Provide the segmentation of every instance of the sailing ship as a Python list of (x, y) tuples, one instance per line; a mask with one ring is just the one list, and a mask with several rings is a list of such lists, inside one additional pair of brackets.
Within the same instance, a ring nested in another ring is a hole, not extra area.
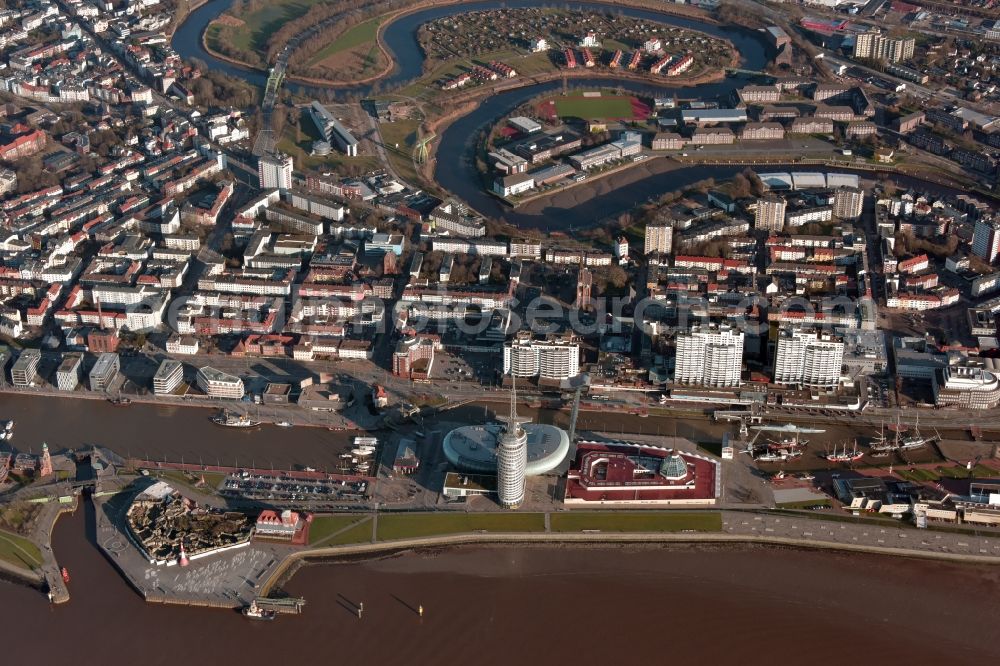
[(919, 416), (914, 424), (912, 434), (904, 435), (910, 430), (900, 422), (898, 414), (896, 425), (890, 427), (894, 434), (892, 438), (886, 436), (884, 424), (882, 426), (878, 437), (872, 441), (871, 448), (875, 454), (884, 455), (897, 450), (910, 450), (919, 448), (932, 441), (932, 439), (921, 435), (919, 429)]
[(864, 453), (858, 449), (856, 439), (854, 442), (853, 449), (849, 451), (847, 448), (847, 442), (844, 443), (842, 451), (837, 451), (835, 446), (833, 453), (829, 453), (825, 456), (826, 460), (833, 462), (853, 462), (861, 459), (864, 455)]

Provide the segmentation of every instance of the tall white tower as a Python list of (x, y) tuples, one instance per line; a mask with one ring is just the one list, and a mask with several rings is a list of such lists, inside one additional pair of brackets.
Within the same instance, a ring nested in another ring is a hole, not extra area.
[(525, 498), (525, 474), (527, 463), (527, 432), (520, 426), (531, 419), (518, 417), (516, 413), (516, 376), (512, 374), (512, 385), (510, 411), (510, 416), (500, 419), (505, 425), (505, 429), (501, 436), (497, 449), (497, 488), (501, 506), (510, 509), (517, 509)]

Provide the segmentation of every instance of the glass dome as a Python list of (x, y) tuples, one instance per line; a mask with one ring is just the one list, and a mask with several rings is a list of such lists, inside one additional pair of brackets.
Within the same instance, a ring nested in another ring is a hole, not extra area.
[(680, 455), (676, 454), (672, 454), (664, 459), (660, 466), (660, 475), (670, 480), (676, 481), (681, 480), (687, 477), (687, 467), (686, 463)]

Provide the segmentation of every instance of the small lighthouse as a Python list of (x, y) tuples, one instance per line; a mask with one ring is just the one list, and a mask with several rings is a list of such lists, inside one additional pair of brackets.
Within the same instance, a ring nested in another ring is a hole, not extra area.
[(179, 556), (178, 561), (179, 566), (184, 567), (189, 566), (189, 560), (186, 554), (183, 541), (181, 541), (180, 546), (180, 552)]
[(45, 477), (53, 474), (53, 470), (51, 458), (47, 443), (43, 443), (42, 448), (42, 452), (39, 463), (39, 477)]

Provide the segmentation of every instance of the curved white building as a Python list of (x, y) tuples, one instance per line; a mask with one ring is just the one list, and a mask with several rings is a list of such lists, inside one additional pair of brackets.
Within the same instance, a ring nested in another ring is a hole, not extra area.
[[(505, 433), (504, 425), (498, 424), (464, 426), (454, 429), (444, 437), (443, 450), (447, 459), (454, 467), (466, 472), (484, 474), (498, 474), (498, 450), (500, 440)], [(566, 431), (555, 426), (543, 424), (523, 423), (520, 428), (526, 438), (525, 477), (539, 476), (551, 472), (562, 464), (569, 452), (569, 437)]]

